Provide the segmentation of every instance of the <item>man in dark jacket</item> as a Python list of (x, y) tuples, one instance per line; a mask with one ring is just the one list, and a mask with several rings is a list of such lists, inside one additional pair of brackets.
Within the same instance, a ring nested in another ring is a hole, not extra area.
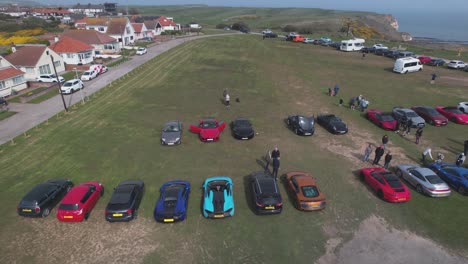
[(384, 150), (383, 146), (378, 146), (380, 147), (376, 148), (375, 153), (375, 159), (374, 157), (373, 165), (377, 165), (379, 163), (380, 159), (383, 155), (384, 154)]
[(382, 138), (382, 143), (384, 146), (385, 148), (387, 144), (388, 144), (389, 138), (387, 135), (386, 136), (385, 134)]
[(273, 175), (275, 179), (276, 180), (277, 180), (278, 172), (278, 170), (280, 166), (280, 160), (278, 159), (273, 159), (272, 161), (273, 171)]
[(406, 128), (406, 135), (409, 135), (411, 130), (411, 128), (413, 124), (412, 119), (410, 118), (407, 119)]
[(390, 151), (385, 155), (384, 162), (385, 160), (384, 167), (386, 169), (388, 169), (390, 161), (392, 160), (392, 155)]
[(468, 156), (468, 140), (465, 140), (464, 143), (464, 152), (465, 156)]

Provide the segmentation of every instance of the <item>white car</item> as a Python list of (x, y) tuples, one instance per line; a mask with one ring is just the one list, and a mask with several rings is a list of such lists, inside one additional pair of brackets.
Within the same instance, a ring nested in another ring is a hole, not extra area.
[(465, 62), (457, 60), (454, 60), (450, 61), (447, 65), (448, 68), (457, 69), (461, 69), (465, 68), (466, 65)]
[(84, 85), (82, 81), (78, 79), (73, 79), (64, 83), (61, 87), (61, 92), (64, 94), (70, 94), (76, 91), (84, 88)]
[(270, 29), (266, 29), (262, 31), (262, 34), (266, 34), (273, 33)]
[(314, 41), (314, 39), (310, 38), (306, 38), (301, 42), (308, 44), (312, 44)]
[(387, 49), (389, 48), (382, 44), (376, 44), (372, 46), (373, 48), (378, 49)]
[(147, 49), (145, 48), (140, 47), (140, 48), (137, 49), (136, 54), (138, 55), (142, 55), (147, 53)]
[(40, 82), (56, 82), (60, 81), (62, 83), (66, 80), (61, 76), (58, 77), (58, 78), (53, 74), (44, 74), (37, 77), (37, 81)]
[(89, 81), (93, 79), (94, 78), (96, 78), (98, 73), (96, 71), (92, 70), (88, 70), (84, 72), (83, 72), (81, 76), (81, 80), (85, 81)]
[(461, 102), (459, 103), (457, 108), (461, 111), (468, 114), (468, 102)]
[(97, 72), (98, 74), (102, 74), (108, 71), (108, 69), (105, 65), (99, 64), (94, 64), (90, 66), (89, 70), (93, 70)]

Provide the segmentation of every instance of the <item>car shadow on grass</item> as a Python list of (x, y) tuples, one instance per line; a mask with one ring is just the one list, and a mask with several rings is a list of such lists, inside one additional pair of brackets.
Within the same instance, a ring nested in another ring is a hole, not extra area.
[[(286, 195), (290, 204), (293, 208), (297, 209), (295, 204), (294, 202), (296, 198), (295, 194), (293, 193), (292, 192), (289, 187), (288, 184), (286, 176), (286, 174), (282, 174), (279, 178), (280, 182), (283, 186), (285, 191), (286, 191)], [(283, 202), (284, 204), (284, 200), (283, 198)]]
[(250, 186), (250, 180), (249, 182), (250, 176), (251, 175), (246, 175), (244, 176), (243, 177), (243, 183), (245, 199), (246, 199), (245, 201), (248, 207), (252, 213), (256, 214), (255, 208), (253, 204), (253, 199)]

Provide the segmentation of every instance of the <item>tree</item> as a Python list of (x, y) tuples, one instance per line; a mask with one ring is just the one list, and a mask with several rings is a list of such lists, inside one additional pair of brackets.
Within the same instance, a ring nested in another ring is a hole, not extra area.
[(341, 18), (342, 24), (341, 22), (342, 26), (341, 32), (346, 32), (346, 36), (349, 36), (350, 32), (351, 34), (353, 30), (353, 28), (357, 27), (358, 23), (357, 21), (352, 19), (348, 17), (343, 17)]

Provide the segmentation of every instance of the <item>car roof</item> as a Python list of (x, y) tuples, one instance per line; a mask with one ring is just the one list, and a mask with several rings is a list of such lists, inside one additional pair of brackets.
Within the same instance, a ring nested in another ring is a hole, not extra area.
[(177, 127), (180, 123), (180, 121), (176, 120), (172, 120), (167, 122), (163, 125), (166, 126), (173, 125), (177, 125)]
[(43, 197), (43, 195), (47, 193), (49, 190), (56, 189), (57, 187), (57, 185), (52, 183), (43, 183), (36, 185), (34, 188), (23, 197), (22, 201), (26, 201), (31, 202), (36, 201)]
[(305, 172), (291, 172), (287, 174), (291, 176), (291, 179), (294, 178), (298, 184), (299, 186), (314, 185), (315, 187), (316, 183), (314, 179), (309, 173)]
[(112, 204), (125, 204), (129, 202), (130, 200), (131, 194), (135, 188), (137, 186), (133, 185), (121, 185), (117, 186), (113, 193), (109, 203)]
[(80, 201), (90, 188), (90, 185), (87, 185), (82, 183), (82, 184), (79, 185), (74, 187), (70, 190), (64, 198), (61, 203), (64, 204), (71, 204), (80, 203)]

